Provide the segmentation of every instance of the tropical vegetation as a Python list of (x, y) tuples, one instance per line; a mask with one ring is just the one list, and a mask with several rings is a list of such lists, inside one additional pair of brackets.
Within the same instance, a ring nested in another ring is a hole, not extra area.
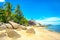
[[(0, 7), (0, 22), (8, 23), (9, 21), (13, 21), (22, 25), (28, 25), (28, 20), (24, 17), (24, 15), (23, 15), (22, 11), (20, 10), (20, 5), (19, 4), (16, 6), (16, 8), (12, 8), (13, 6), (9, 2), (7, 2), (4, 4), (3, 8)], [(14, 10), (12, 11), (12, 10)], [(14, 11), (14, 12), (13, 12)]]

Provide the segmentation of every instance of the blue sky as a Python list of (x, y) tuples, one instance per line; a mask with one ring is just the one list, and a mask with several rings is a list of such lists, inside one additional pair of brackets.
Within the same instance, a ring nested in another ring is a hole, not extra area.
[[(45, 19), (47, 20), (47, 19), (52, 19), (53, 18), (55, 20), (55, 19), (58, 19), (57, 22), (60, 22), (59, 18), (60, 19), (60, 0), (5, 0), (5, 2), (10, 2), (13, 5), (13, 7), (16, 7), (17, 4), (20, 4), (22, 12), (23, 12), (24, 15), (27, 19), (31, 19), (31, 18), (38, 21), (39, 20), (40, 21), (40, 20), (45, 20)], [(4, 2), (4, 0), (2, 2)], [(53, 20), (51, 20), (52, 22)], [(58, 21), (59, 20), (59, 21)]]

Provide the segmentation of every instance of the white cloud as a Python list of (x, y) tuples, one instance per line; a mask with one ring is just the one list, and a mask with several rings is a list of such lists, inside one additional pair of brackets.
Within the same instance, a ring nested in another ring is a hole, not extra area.
[(51, 24), (55, 25), (60, 24), (60, 18), (56, 17), (50, 17), (52, 18), (48, 18), (40, 20), (36, 20), (36, 22), (43, 24)]
[(0, 2), (5, 2), (5, 0), (0, 0)]

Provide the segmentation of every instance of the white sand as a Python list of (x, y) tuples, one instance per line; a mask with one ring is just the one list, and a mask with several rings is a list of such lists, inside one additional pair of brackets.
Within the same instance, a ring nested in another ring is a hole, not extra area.
[[(9, 34), (5, 35), (5, 34), (1, 36), (0, 35), (0, 40), (60, 40), (60, 33), (53, 32), (43, 29), (45, 28), (39, 27), (26, 27), (29, 28), (33, 28), (35, 30), (35, 34), (25, 32), (27, 31), (25, 30), (19, 30), (21, 31), (14, 30), (17, 34), (14, 35), (20, 34), (19, 35), (21, 36), (17, 38), (11, 38), (7, 35)], [(6, 30), (2, 30), (4, 31), (0, 31), (0, 34), (5, 33), (6, 33)], [(13, 32), (12, 35), (14, 34)], [(16, 37), (17, 37), (17, 36), (16, 35)]]

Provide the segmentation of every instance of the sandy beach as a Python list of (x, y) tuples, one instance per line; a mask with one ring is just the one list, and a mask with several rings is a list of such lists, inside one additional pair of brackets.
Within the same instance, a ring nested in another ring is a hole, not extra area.
[[(41, 27), (27, 27), (28, 30), (29, 28), (33, 28), (35, 32), (35, 33), (27, 33), (27, 30), (15, 30), (15, 29), (12, 29), (12, 30), (11, 29), (8, 29), (8, 30), (2, 30), (2, 31), (0, 31), (0, 40), (60, 40), (60, 33), (56, 33), (56, 32), (49, 31)], [(15, 31), (16, 33), (13, 32), (13, 31)], [(6, 33), (6, 31), (9, 33)], [(10, 34), (9, 36), (8, 34)], [(12, 31), (12, 30), (14, 30)], [(13, 33), (12, 32), (13, 32)]]
[(60, 0), (0, 0), (0, 40), (60, 40)]

